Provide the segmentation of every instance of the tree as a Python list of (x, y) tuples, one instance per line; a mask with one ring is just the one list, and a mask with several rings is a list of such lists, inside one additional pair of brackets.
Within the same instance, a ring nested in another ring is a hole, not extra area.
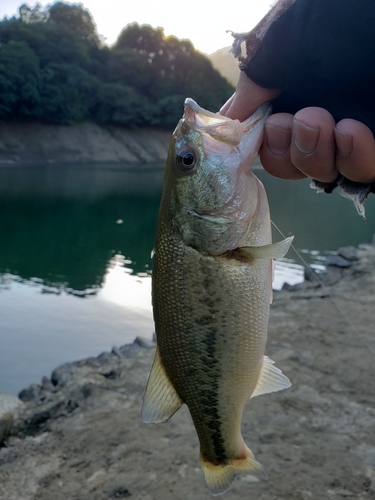
[(70, 64), (64, 64), (50, 63), (43, 69), (41, 77), (41, 99), (42, 105), (39, 109), (39, 118), (48, 122), (65, 124), (83, 121), (91, 118), (91, 114), (90, 110), (95, 101), (99, 81), (77, 66)]
[(57, 26), (62, 25), (66, 27), (81, 40), (88, 42), (94, 45), (100, 45), (100, 39), (93, 19), (89, 11), (79, 4), (67, 4), (63, 2), (55, 2), (49, 9), (49, 17), (47, 22)]
[(153, 28), (147, 25), (130, 24), (124, 29), (113, 47), (107, 47), (101, 44), (92, 15), (79, 4), (69, 4), (59, 1), (44, 9), (37, 3), (33, 8), (24, 3), (20, 8), (20, 17), (0, 20), (0, 118), (5, 119), (33, 119), (53, 123), (71, 123), (84, 120), (94, 120), (103, 123), (113, 123), (129, 127), (140, 126), (154, 126), (172, 128), (181, 116), (183, 99), (188, 96), (197, 100), (200, 105), (209, 109), (218, 109), (234, 90), (215, 70), (207, 58), (198, 52), (188, 40), (179, 40), (172, 36), (166, 37), (162, 28)]
[(23, 42), (10, 41), (9, 44), (0, 44), (0, 116), (4, 118), (24, 117), (31, 117), (35, 115), (40, 101), (39, 86), (39, 60), (35, 53)]
[(104, 123), (110, 123), (130, 127), (142, 126), (148, 123), (147, 116), (152, 114), (153, 109), (147, 99), (133, 88), (127, 86), (115, 84), (103, 84), (99, 86), (95, 104), (92, 110), (93, 117), (98, 121)]
[(41, 4), (37, 3), (32, 9), (28, 4), (23, 4), (19, 7), (19, 11), (20, 19), (25, 23), (45, 22), (48, 18), (48, 11), (43, 11)]

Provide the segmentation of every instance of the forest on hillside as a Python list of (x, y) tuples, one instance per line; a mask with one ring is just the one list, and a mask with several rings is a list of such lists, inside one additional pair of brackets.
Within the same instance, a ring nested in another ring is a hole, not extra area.
[(94, 20), (89, 12), (80, 4), (67, 4), (63, 2), (57, 2), (43, 9), (38, 3), (32, 8), (25, 4), (19, 8), (19, 16), (0, 20), (0, 121), (35, 121), (57, 124), (68, 124), (88, 120), (104, 124), (114, 124), (126, 127), (142, 127), (147, 126), (172, 128), (181, 116), (183, 101), (188, 96), (193, 98), (202, 106), (211, 110), (219, 109), (233, 91), (233, 87), (212, 67), (211, 62), (194, 48), (190, 41), (164, 35), (163, 29), (134, 23), (124, 28), (113, 46), (107, 47), (97, 32)]

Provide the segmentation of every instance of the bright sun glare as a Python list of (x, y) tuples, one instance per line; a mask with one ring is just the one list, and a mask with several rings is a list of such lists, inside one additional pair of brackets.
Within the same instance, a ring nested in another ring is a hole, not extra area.
[[(97, 25), (98, 32), (105, 37), (108, 44), (114, 43), (121, 30), (129, 23), (149, 24), (154, 27), (160, 26), (164, 28), (166, 35), (174, 35), (179, 38), (190, 39), (198, 50), (210, 54), (221, 48), (231, 45), (232, 39), (227, 30), (238, 32), (249, 31), (265, 14), (270, 9), (271, 0), (239, 0), (234, 4), (225, 3), (226, 8), (219, 7), (217, 0), (192, 0), (184, 4), (168, 0), (145, 0), (141, 2), (137, 2), (122, 0), (85, 0), (81, 3), (91, 12)], [(0, 0), (0, 18), (6, 15), (11, 16), (17, 13), (18, 6), (25, 2), (18, 0)], [(44, 6), (54, 2), (39, 1)], [(34, 6), (36, 2), (28, 0), (30, 5)]]
[(148, 311), (151, 316), (151, 280), (149, 276), (139, 276), (131, 274), (131, 269), (125, 267), (132, 262), (126, 260), (122, 255), (118, 254), (112, 259), (107, 272), (103, 289), (100, 292), (100, 297), (113, 303), (134, 310)]

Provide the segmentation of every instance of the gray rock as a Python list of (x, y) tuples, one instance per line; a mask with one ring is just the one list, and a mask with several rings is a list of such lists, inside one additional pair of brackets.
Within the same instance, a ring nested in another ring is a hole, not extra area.
[(96, 359), (99, 363), (104, 364), (113, 359), (115, 355), (112, 353), (108, 352), (104, 352), (100, 354)]
[(0, 412), (0, 445), (2, 444), (5, 438), (9, 435), (14, 423), (14, 418), (12, 413), (8, 412)]
[(326, 265), (329, 266), (333, 266), (341, 268), (346, 268), (350, 267), (355, 263), (352, 261), (344, 258), (339, 256), (340, 255), (331, 255), (326, 258)]
[(42, 382), (42, 390), (45, 391), (51, 391), (55, 390), (55, 388), (51, 381), (48, 377), (44, 376), (43, 375)]
[(139, 344), (134, 342), (133, 344), (127, 344), (125, 345), (120, 347), (120, 350), (123, 356), (126, 357), (132, 357), (136, 356), (138, 352), (142, 349), (140, 345)]
[(284, 282), (282, 288), (282, 290), (291, 291), (295, 291), (295, 287), (294, 285), (290, 285), (288, 282)]
[[(304, 277), (305, 281), (315, 282), (319, 282), (320, 278), (317, 272), (310, 266), (304, 266)], [(320, 275), (322, 274), (320, 273), (319, 273)]]
[(134, 343), (139, 345), (140, 347), (147, 348), (153, 348), (155, 347), (155, 343), (151, 340), (144, 337), (142, 337), (138, 336), (134, 341)]
[(123, 355), (120, 350), (117, 346), (114, 346), (111, 351), (112, 353), (120, 358), (124, 357), (123, 356)]
[(0, 393), (0, 412), (10, 412), (12, 413), (21, 408), (24, 406), (23, 402), (17, 397), (4, 393)]
[(23, 408), (24, 404), (19, 398), (6, 394), (0, 394), (0, 445), (9, 434), (13, 426), (14, 422), (14, 417), (18, 409)]
[(20, 392), (18, 396), (20, 400), (25, 402), (38, 400), (41, 392), (41, 386), (38, 384), (33, 383), (28, 387), (24, 389)]
[(53, 385), (56, 386), (61, 386), (65, 384), (65, 383), (69, 381), (72, 375), (72, 363), (66, 363), (58, 367), (52, 372), (51, 379)]
[(358, 250), (356, 247), (352, 246), (347, 246), (349, 247), (341, 247), (337, 250), (337, 254), (345, 259), (350, 260), (358, 260), (359, 256), (358, 255)]

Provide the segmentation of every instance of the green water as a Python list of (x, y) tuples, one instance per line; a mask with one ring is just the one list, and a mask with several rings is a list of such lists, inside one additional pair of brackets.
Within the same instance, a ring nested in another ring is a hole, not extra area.
[(7, 169), (0, 170), (0, 227), (0, 273), (8, 272), (27, 280), (37, 277), (46, 285), (65, 289), (72, 293), (82, 295), (101, 285), (110, 259), (119, 253), (132, 260), (132, 271), (136, 273), (148, 271), (151, 266), (151, 252), (155, 231), (155, 220), (159, 204), (162, 176), (161, 166), (157, 165), (154, 170), (150, 169), (146, 171), (111, 169), (95, 169), (85, 166), (53, 168)]
[[(151, 165), (147, 169), (138, 167), (77, 165), (67, 166), (44, 166), (36, 167), (0, 167), (0, 391), (16, 392), (29, 383), (38, 381), (60, 363), (93, 355), (131, 341), (139, 334), (150, 337), (153, 330), (149, 292), (151, 261), (157, 214), (162, 185), (162, 165)], [(308, 181), (298, 182), (282, 181), (271, 177), (261, 170), (255, 170), (267, 189), (273, 220), (286, 235), (295, 234), (295, 245), (309, 261), (319, 261), (324, 254), (341, 246), (371, 241), (375, 230), (375, 196), (366, 202), (367, 219), (359, 217), (351, 203), (337, 195), (318, 195), (308, 187)]]

